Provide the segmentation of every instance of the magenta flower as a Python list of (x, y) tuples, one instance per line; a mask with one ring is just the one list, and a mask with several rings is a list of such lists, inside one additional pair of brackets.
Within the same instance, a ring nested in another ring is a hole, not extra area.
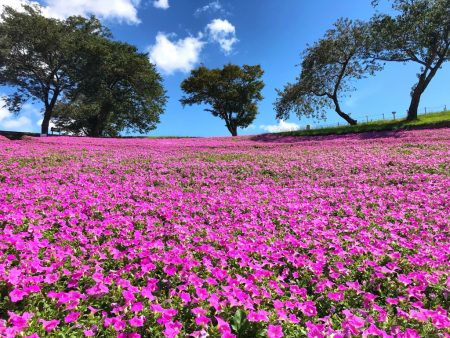
[(309, 321), (306, 322), (307, 332), (307, 337), (310, 338), (325, 338), (324, 334), (323, 336), (324, 325), (322, 324), (316, 324)]
[(202, 300), (204, 300), (208, 298), (209, 294), (207, 290), (208, 289), (202, 288), (196, 288), (196, 293), (198, 298)]
[(216, 318), (218, 324), (217, 325), (218, 330), (222, 335), (228, 333), (232, 334), (231, 333), (231, 328), (229, 324), (221, 318), (216, 316), (215, 318)]
[(134, 332), (130, 333), (119, 333), (117, 336), (117, 338), (139, 338), (142, 336), (138, 333)]
[(342, 301), (344, 298), (344, 293), (340, 292), (332, 292), (328, 293), (328, 298), (332, 299), (330, 300), (338, 301)]
[(79, 317), (81, 315), (80, 312), (72, 312), (65, 316), (64, 321), (66, 323), (70, 323), (76, 321)]
[(174, 266), (165, 266), (163, 269), (163, 270), (167, 275), (172, 276), (177, 273), (177, 268)]
[(438, 329), (440, 330), (442, 329), (446, 329), (450, 328), (450, 320), (448, 316), (443, 314), (437, 313), (435, 313), (431, 315), (433, 325)]
[(280, 325), (273, 325), (269, 324), (267, 334), (268, 338), (281, 338), (285, 335), (283, 333), (282, 326)]
[(27, 293), (22, 290), (18, 289), (13, 289), (9, 294), (10, 300), (13, 302), (17, 302), (22, 300), (27, 294)]
[(129, 303), (131, 303), (135, 301), (135, 297), (133, 292), (127, 290), (123, 290), (125, 291), (122, 291), (122, 294), (125, 300)]
[(195, 323), (198, 325), (202, 326), (206, 326), (210, 321), (211, 320), (207, 317), (202, 315), (195, 318)]
[(142, 327), (144, 323), (144, 317), (134, 317), (128, 321), (131, 326), (136, 327)]
[(391, 298), (387, 297), (386, 300), (387, 303), (393, 305), (397, 305), (398, 303), (398, 299), (396, 298)]
[(41, 323), (42, 323), (44, 330), (47, 332), (53, 331), (59, 324), (61, 322), (58, 320), (51, 320), (47, 321), (42, 319), (38, 321)]
[(131, 307), (131, 311), (135, 312), (139, 312), (143, 310), (143, 304), (141, 302), (138, 302), (134, 303)]
[(348, 328), (352, 333), (352, 334), (356, 334), (360, 331), (358, 330), (362, 328), (365, 326), (366, 322), (363, 318), (353, 314), (351, 311), (347, 310), (343, 310), (342, 312), (346, 317), (346, 318), (342, 325), (344, 328)]
[(251, 311), (249, 313), (247, 317), (247, 319), (251, 322), (268, 322), (269, 318), (268, 319), (268, 314), (266, 311), (262, 310), (258, 310), (257, 312)]
[(417, 332), (417, 331), (413, 329), (407, 328), (404, 332), (397, 335), (397, 337), (404, 338), (420, 338), (420, 336)]
[(189, 303), (191, 301), (191, 297), (189, 293), (185, 292), (181, 292), (180, 295), (180, 297), (185, 304)]
[(316, 316), (317, 314), (317, 312), (315, 304), (313, 301), (305, 301), (301, 307), (301, 308), (303, 312), (306, 316)]
[(40, 338), (38, 334), (36, 333), (34, 333), (32, 334), (24, 337), (27, 338)]
[(88, 330), (84, 330), (83, 332), (86, 337), (90, 337), (95, 336), (96, 333), (91, 329), (86, 329)]
[(18, 315), (13, 312), (9, 311), (8, 310), (9, 320), (16, 328), (20, 330), (25, 328), (28, 326), (28, 322), (33, 316), (33, 314), (31, 313), (26, 312), (21, 315)]
[(166, 338), (176, 338), (182, 327), (181, 322), (180, 324), (177, 320), (176, 322), (169, 322), (165, 323), (165, 327), (164, 334)]

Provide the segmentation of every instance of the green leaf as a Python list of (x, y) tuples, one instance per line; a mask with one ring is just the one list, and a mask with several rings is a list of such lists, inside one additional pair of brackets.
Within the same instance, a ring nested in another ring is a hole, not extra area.
[(231, 326), (236, 333), (238, 333), (241, 329), (242, 328), (245, 321), (246, 321), (246, 317), (244, 311), (241, 309), (237, 309), (237, 310), (234, 316), (233, 317), (233, 321), (231, 325)]

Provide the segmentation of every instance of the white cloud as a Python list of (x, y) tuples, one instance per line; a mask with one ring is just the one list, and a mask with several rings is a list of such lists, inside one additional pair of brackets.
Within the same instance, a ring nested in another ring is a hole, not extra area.
[(147, 48), (150, 61), (156, 65), (161, 71), (169, 75), (179, 71), (187, 73), (191, 71), (200, 61), (200, 55), (204, 47), (207, 42), (219, 43), (222, 50), (227, 54), (232, 52), (234, 43), (238, 41), (235, 34), (235, 27), (229, 21), (220, 19), (215, 19), (205, 27), (206, 35), (200, 32), (196, 37), (190, 36), (183, 39), (176, 39), (176, 34), (167, 34), (162, 32), (158, 32), (155, 43)]
[(0, 112), (0, 123), (4, 120), (8, 118), (11, 114), (4, 106), (5, 102), (3, 99), (0, 99), (0, 105), (1, 103)]
[(177, 71), (188, 72), (192, 70), (199, 61), (201, 52), (204, 45), (201, 34), (196, 37), (188, 37), (174, 41), (170, 39), (173, 35), (169, 35), (159, 32), (156, 37), (156, 43), (148, 48), (150, 61), (166, 74), (172, 74)]
[[(77, 15), (84, 16), (95, 15), (102, 19), (124, 21), (131, 24), (138, 24), (140, 21), (137, 15), (137, 10), (140, 4), (140, 0), (69, 0), (44, 0), (40, 6), (43, 14), (48, 17), (52, 17), (61, 19), (66, 18), (72, 15)], [(23, 4), (29, 4), (40, 5), (36, 2), (27, 0), (0, 0), (0, 7), (7, 5), (19, 10), (21, 9)]]
[(226, 54), (230, 54), (232, 52), (234, 44), (239, 41), (236, 37), (236, 31), (235, 27), (227, 20), (219, 19), (215, 19), (206, 26), (206, 30), (208, 34), (211, 41), (219, 43), (221, 48)]
[(103, 19), (112, 19), (135, 24), (140, 22), (140, 21), (137, 15), (137, 8), (140, 2), (135, 0), (94, 0), (96, 1), (88, 0), (45, 0), (47, 6), (44, 7), (43, 12), (49, 16), (61, 18), (65, 18), (72, 15), (77, 15), (86, 16), (93, 14)]
[(2, 12), (4, 6), (8, 6), (11, 7), (16, 10), (22, 10), (23, 7), (21, 6), (26, 5), (32, 5), (30, 4), (39, 5), (37, 2), (34, 2), (26, 0), (0, 0), (0, 12)]
[(169, 2), (169, 0), (157, 0), (153, 1), (153, 6), (156, 8), (162, 9), (166, 10), (167, 9), (170, 7)]
[(220, 12), (225, 12), (222, 5), (220, 4), (219, 0), (218, 0), (211, 2), (204, 6), (197, 9), (194, 14), (195, 15), (197, 16), (207, 12), (209, 13)]
[(32, 128), (32, 122), (30, 118), (26, 116), (21, 116), (17, 117), (17, 116), (11, 113), (4, 107), (3, 108), (4, 102), (3, 98), (0, 101), (1, 108), (0, 106), (0, 130), (15, 131), (30, 131)]
[(280, 132), (293, 131), (300, 129), (300, 127), (298, 124), (294, 123), (287, 122), (283, 120), (280, 120), (278, 124), (274, 125), (260, 125), (260, 129), (261, 129), (267, 132), (272, 133)]
[(2, 120), (0, 124), (2, 127), (2, 129), (10, 131), (29, 131), (32, 126), (32, 122), (29, 118), (24, 116), (20, 116), (20, 117), (13, 119), (15, 118), (9, 118), (3, 121)]
[(5, 106), (4, 94), (0, 93), (0, 130), (17, 131), (23, 131), (30, 132), (37, 131), (36, 125), (32, 122), (35, 121), (43, 115), (40, 112), (36, 107), (29, 103), (24, 104), (20, 113), (20, 115), (17, 115), (9, 112), (9, 111)]

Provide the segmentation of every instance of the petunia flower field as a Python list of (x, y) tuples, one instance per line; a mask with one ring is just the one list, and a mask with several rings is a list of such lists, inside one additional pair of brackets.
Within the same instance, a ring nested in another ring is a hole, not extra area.
[(65, 137), (29, 138), (17, 142), (0, 138), (0, 337), (250, 337), (450, 337), (450, 129), (430, 130), (305, 138), (263, 137), (176, 139), (100, 139)]

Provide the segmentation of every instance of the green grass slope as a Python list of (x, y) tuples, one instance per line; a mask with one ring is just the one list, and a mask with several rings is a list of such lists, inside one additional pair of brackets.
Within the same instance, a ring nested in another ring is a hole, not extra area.
[(450, 111), (444, 111), (446, 112), (432, 113), (424, 115), (419, 115), (417, 120), (411, 121), (407, 121), (404, 119), (375, 121), (366, 123), (362, 123), (355, 126), (346, 126), (330, 127), (318, 129), (304, 130), (276, 133), (277, 135), (296, 136), (336, 135), (354, 133), (381, 131), (417, 129), (440, 128), (450, 127)]

